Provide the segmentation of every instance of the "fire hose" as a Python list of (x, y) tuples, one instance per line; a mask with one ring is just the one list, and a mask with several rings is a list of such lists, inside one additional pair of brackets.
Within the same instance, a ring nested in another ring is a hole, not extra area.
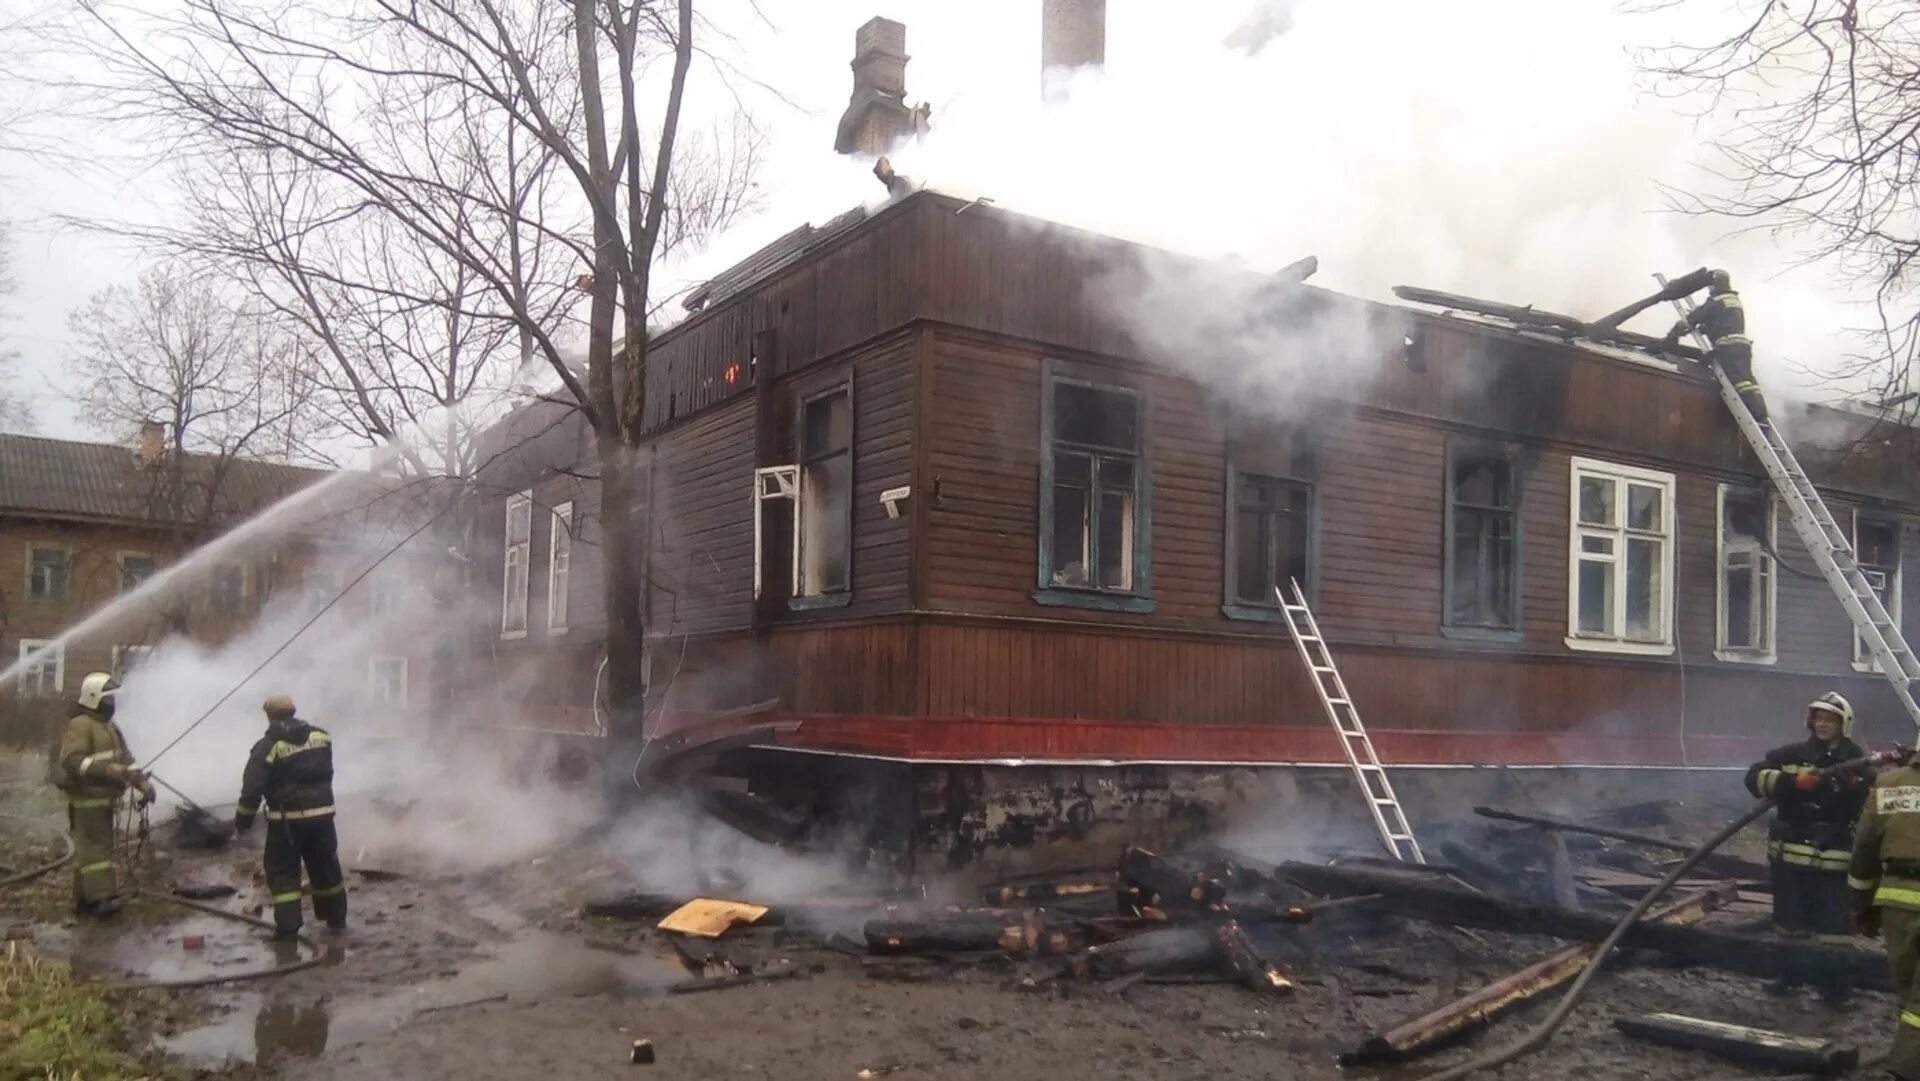
[[(1761, 800), (1694, 850), (1660, 880), (1617, 922), (1610, 933), (1594, 950), (1580, 974), (1551, 1014), (1514, 1044), (1426, 1077), (1423, 1081), (1456, 1081), (1481, 1070), (1502, 1067), (1544, 1046), (1575, 1009), (1589, 984), (1623, 937), (1661, 897), (1701, 861), (1776, 805), (1776, 798), (1769, 796)], [(1815, 775), (1821, 779), (1875, 765), (1901, 760), (1914, 754), (1910, 749), (1901, 748), (1869, 755), (1815, 771)]]

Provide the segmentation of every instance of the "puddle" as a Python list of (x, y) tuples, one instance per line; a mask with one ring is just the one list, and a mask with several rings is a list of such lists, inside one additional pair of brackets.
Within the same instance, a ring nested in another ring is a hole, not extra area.
[[(199, 913), (172, 923), (150, 927), (125, 924), (77, 924), (72, 930), (68, 953), (74, 971), (99, 978), (165, 981), (228, 974), (235, 971), (279, 964), (292, 959), (276, 952), (274, 945), (259, 929)], [(183, 940), (195, 935), (205, 940), (202, 948), (187, 950)]]
[(264, 1067), (296, 1058), (311, 1058), (380, 1037), (424, 1014), (476, 1004), (501, 996), (515, 1002), (603, 994), (643, 994), (656, 991), (686, 975), (678, 966), (653, 958), (626, 955), (591, 947), (571, 936), (528, 931), (450, 977), (366, 996), (302, 996), (283, 989), (265, 989), (233, 998), (233, 1012), (217, 1022), (164, 1040), (163, 1049), (197, 1063), (214, 1068), (238, 1060)]

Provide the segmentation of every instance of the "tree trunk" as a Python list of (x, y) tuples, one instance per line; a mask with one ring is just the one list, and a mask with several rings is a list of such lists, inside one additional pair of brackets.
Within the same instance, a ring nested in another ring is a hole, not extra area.
[(605, 436), (600, 441), (601, 511), (606, 573), (605, 587), (608, 721), (609, 735), (618, 743), (629, 743), (644, 737), (641, 728), (645, 714), (643, 661), (646, 633), (642, 594), (645, 583), (640, 567), (645, 535), (635, 504), (636, 486), (635, 450)]

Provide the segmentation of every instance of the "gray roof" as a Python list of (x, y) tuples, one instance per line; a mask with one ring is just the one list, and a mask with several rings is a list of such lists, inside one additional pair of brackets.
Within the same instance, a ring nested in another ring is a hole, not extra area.
[(189, 453), (180, 474), (185, 498), (164, 498), (170, 473), (159, 467), (143, 467), (135, 451), (119, 445), (64, 440), (0, 432), (0, 513), (124, 521), (157, 524), (199, 517), (198, 509), (206, 506), (206, 493), (218, 486), (212, 509), (214, 518), (243, 517), (329, 475), (326, 471), (233, 457), (222, 464), (217, 456)]
[(868, 211), (862, 205), (839, 215), (817, 228), (809, 224), (804, 224), (777, 239), (703, 284), (683, 301), (683, 307), (690, 312), (702, 311), (749, 289), (783, 269), (799, 261), (807, 252), (856, 226), (867, 219)]

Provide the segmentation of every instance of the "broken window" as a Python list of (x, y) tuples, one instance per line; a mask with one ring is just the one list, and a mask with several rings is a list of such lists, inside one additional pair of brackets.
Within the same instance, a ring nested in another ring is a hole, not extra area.
[(501, 632), (503, 636), (525, 635), (527, 624), (529, 563), (532, 510), (531, 489), (508, 498), (505, 510), (504, 565)]
[(547, 628), (550, 633), (564, 632), (567, 628), (570, 579), (571, 530), (573, 511), (572, 502), (557, 505), (552, 511), (547, 606)]
[(792, 597), (799, 578), (797, 531), (800, 475), (798, 466), (783, 465), (756, 469), (755, 476), (754, 558), (754, 595), (756, 600), (766, 597)]
[(140, 585), (153, 576), (157, 567), (155, 558), (151, 554), (127, 552), (118, 556), (118, 582), (117, 589), (120, 594), (126, 594), (138, 589)]
[(1572, 461), (1572, 507), (1569, 646), (1582, 649), (1664, 653), (1671, 649), (1672, 474), (1578, 458)]
[(71, 553), (66, 546), (33, 544), (28, 546), (27, 596), (36, 599), (62, 600), (68, 596), (71, 572)]
[(1140, 486), (1138, 400), (1128, 389), (1055, 381), (1052, 388), (1051, 437), (1051, 489), (1048, 493), (1051, 527), (1044, 568), (1047, 587), (1131, 593), (1136, 591), (1136, 554), (1140, 525), (1136, 511)]
[(802, 406), (799, 505), (800, 578), (796, 596), (815, 596), (846, 591), (850, 585), (850, 537), (852, 514), (852, 413), (850, 388), (843, 388), (805, 401)]
[(236, 562), (217, 563), (212, 570), (209, 585), (208, 610), (215, 615), (234, 616), (243, 614), (246, 601), (246, 565)]
[(24, 639), (19, 644), (19, 672), (16, 684), (16, 694), (23, 698), (57, 698), (64, 690), (64, 644), (58, 640)]
[(1513, 451), (1509, 448), (1460, 446), (1449, 448), (1447, 489), (1446, 626), (1457, 628), (1511, 632), (1519, 628), (1518, 591), (1519, 576), (1518, 489)]
[[(1857, 561), (1873, 592), (1897, 627), (1901, 624), (1901, 526), (1896, 520), (1864, 515), (1856, 510), (1854, 518), (1854, 544)], [(1856, 631), (1854, 638), (1854, 660), (1857, 665), (1869, 666), (1878, 671), (1878, 665), (1870, 655), (1871, 651)]]
[(1720, 505), (1718, 545), (1718, 650), (1722, 660), (1770, 660), (1773, 655), (1775, 580), (1775, 519), (1772, 500), (1767, 494), (1730, 489), (1723, 485), (1719, 490)]
[(1303, 590), (1310, 590), (1311, 487), (1303, 482), (1235, 472), (1230, 594), (1232, 604), (1277, 609), (1276, 587), (1291, 593), (1287, 583), (1298, 580)]
[(404, 705), (408, 698), (408, 660), (403, 657), (375, 657), (369, 661), (369, 698), (374, 705)]

